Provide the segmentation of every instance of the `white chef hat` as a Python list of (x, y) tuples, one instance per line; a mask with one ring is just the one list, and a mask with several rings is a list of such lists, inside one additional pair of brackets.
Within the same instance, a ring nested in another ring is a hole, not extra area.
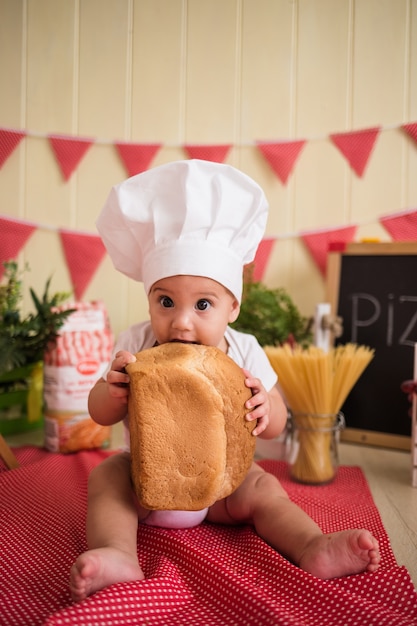
[(228, 165), (202, 160), (184, 160), (159, 166), (132, 177), (113, 187), (97, 221), (97, 228), (116, 269), (137, 281), (143, 282), (147, 294), (157, 280), (176, 275), (191, 275), (208, 277), (222, 284), (240, 301), (242, 292), (242, 282), (243, 266), (252, 261), (265, 230), (268, 206), (264, 193), (257, 183), (240, 171)]

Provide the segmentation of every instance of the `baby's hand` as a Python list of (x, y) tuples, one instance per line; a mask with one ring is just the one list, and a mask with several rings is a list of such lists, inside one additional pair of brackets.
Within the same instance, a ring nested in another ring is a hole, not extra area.
[(246, 408), (251, 410), (246, 416), (247, 421), (258, 421), (257, 425), (252, 432), (253, 435), (258, 436), (266, 429), (269, 423), (270, 404), (268, 392), (265, 389), (259, 379), (252, 377), (249, 371), (243, 370), (246, 377), (245, 380), (245, 385), (252, 390), (252, 396), (245, 404)]
[(118, 398), (122, 403), (127, 404), (129, 392), (129, 377), (125, 371), (125, 366), (129, 363), (136, 361), (136, 357), (128, 351), (123, 351), (123, 350), (116, 353), (115, 358), (111, 364), (111, 368), (107, 375), (107, 381), (110, 395), (115, 398)]

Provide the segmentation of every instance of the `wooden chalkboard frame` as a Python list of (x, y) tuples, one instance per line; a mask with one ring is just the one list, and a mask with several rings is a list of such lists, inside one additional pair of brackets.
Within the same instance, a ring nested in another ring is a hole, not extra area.
[[(374, 243), (364, 242), (362, 243), (350, 243), (341, 251), (330, 251), (328, 255), (326, 293), (326, 299), (330, 303), (333, 314), (338, 314), (341, 274), (344, 255), (398, 255), (417, 256), (417, 242), (400, 242)], [(411, 442), (411, 436), (367, 430), (356, 428), (346, 428), (341, 435), (342, 440), (361, 444), (405, 450), (410, 450)], [(414, 374), (410, 370), (410, 378)]]

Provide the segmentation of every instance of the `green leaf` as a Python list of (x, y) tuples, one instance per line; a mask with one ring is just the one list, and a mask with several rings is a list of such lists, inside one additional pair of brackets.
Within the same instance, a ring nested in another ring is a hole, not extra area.
[(58, 292), (50, 296), (49, 291), (51, 277), (47, 279), (41, 299), (30, 287), (30, 294), (36, 311), (23, 318), (18, 307), (22, 299), (22, 281), (18, 279), (18, 266), (13, 260), (4, 264), (4, 284), (0, 285), (0, 375), (17, 367), (42, 360), (45, 352), (49, 344), (56, 342), (59, 332), (66, 319), (76, 309), (70, 309), (62, 311), (57, 308), (69, 297), (70, 293)]
[(294, 340), (302, 345), (309, 345), (312, 341), (311, 320), (301, 315), (298, 309), (287, 292), (284, 288), (269, 289), (260, 282), (249, 282), (245, 284), (240, 314), (237, 320), (231, 326), (237, 330), (253, 334), (262, 346), (269, 345), (280, 345), (287, 341)]

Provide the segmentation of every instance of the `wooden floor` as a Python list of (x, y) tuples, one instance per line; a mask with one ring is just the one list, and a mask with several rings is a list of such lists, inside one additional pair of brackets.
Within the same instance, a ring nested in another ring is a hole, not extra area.
[[(390, 450), (347, 443), (340, 443), (339, 448), (340, 463), (344, 465), (353, 465), (361, 467), (366, 477), (374, 499), (391, 542), (392, 548), (397, 560), (398, 564), (406, 566), (417, 589), (417, 488), (411, 487), (411, 455), (403, 451)], [(29, 434), (9, 437), (6, 439), (10, 445), (17, 446), (26, 444), (43, 445), (43, 433), (38, 432)], [(112, 447), (116, 449), (122, 445), (122, 431), (119, 424), (113, 430)], [(273, 447), (268, 455), (273, 459)]]

